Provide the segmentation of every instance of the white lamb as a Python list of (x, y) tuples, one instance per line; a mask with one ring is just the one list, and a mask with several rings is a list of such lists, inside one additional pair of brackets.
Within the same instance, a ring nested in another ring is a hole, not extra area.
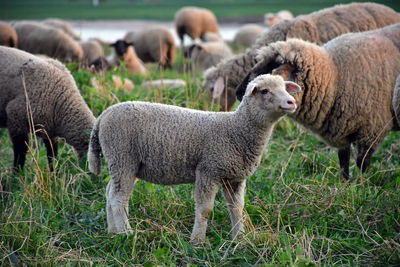
[(128, 221), (128, 202), (134, 186), (136, 177), (152, 183), (167, 185), (195, 183), (195, 220), (191, 241), (195, 243), (204, 241), (208, 218), (213, 208), (214, 200), (219, 184), (223, 185), (223, 191), (229, 211), (232, 227), (232, 234), (234, 238), (243, 231), (242, 213), (244, 202), (245, 179), (253, 174), (260, 162), (262, 153), (272, 133), (275, 123), (287, 113), (293, 113), (297, 108), (295, 100), (290, 94), (299, 91), (300, 87), (292, 82), (285, 82), (281, 77), (267, 74), (256, 77), (249, 85), (244, 98), (236, 111), (223, 113), (202, 111), (155, 103), (137, 102), (133, 101), (117, 104), (110, 107), (99, 116), (92, 131), (88, 158), (90, 171), (99, 175), (101, 168), (101, 152), (107, 161), (111, 177), (106, 190), (108, 232), (113, 233), (130, 232), (131, 228)]

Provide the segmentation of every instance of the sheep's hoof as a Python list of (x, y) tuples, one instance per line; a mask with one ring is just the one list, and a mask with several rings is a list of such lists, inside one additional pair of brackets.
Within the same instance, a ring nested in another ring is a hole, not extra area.
[(196, 237), (191, 237), (190, 242), (195, 248), (199, 248), (204, 246), (203, 245), (205, 242), (204, 238), (200, 238), (199, 236), (194, 236)]
[(124, 234), (128, 235), (132, 235), (133, 233), (133, 231), (130, 227), (122, 230), (110, 229), (108, 231), (109, 234), (118, 235)]

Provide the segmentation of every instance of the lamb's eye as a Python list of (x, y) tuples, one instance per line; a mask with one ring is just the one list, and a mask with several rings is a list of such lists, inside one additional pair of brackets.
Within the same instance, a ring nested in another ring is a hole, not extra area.
[(262, 95), (263, 93), (264, 95), (269, 93), (270, 91), (268, 89), (264, 89), (260, 91)]

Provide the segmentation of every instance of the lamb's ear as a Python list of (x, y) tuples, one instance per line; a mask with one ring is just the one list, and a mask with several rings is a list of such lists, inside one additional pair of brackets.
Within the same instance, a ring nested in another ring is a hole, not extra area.
[(224, 90), (225, 86), (224, 82), (224, 78), (222, 76), (218, 77), (218, 78), (214, 84), (213, 91), (213, 99), (215, 99), (219, 98), (222, 94)]
[(246, 89), (246, 93), (245, 91), (244, 97), (245, 97), (257, 92), (258, 88), (257, 84), (255, 83), (249, 83), (248, 87)]
[(285, 81), (286, 91), (290, 94), (292, 94), (297, 93), (301, 91), (301, 87), (297, 84), (293, 82), (289, 81)]

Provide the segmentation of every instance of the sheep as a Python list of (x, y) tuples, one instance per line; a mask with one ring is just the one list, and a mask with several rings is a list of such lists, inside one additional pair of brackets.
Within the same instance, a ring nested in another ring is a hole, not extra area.
[(219, 33), (219, 27), (215, 15), (209, 10), (204, 8), (196, 7), (183, 7), (176, 12), (174, 17), (174, 21), (177, 34), (181, 42), (181, 47), (184, 48), (184, 35), (186, 34), (190, 36), (193, 41), (198, 38), (202, 38), (204, 34), (208, 32), (215, 33)]
[(14, 155), (13, 165), (15, 169), (23, 168), (27, 151), (28, 134), (33, 133), (42, 138), (46, 148), (50, 171), (53, 171), (52, 159), (57, 156), (57, 138), (63, 138), (69, 145), (73, 146), (78, 157), (83, 158), (87, 152), (90, 131), (93, 125), (95, 118), (82, 97), (71, 74), (62, 63), (50, 58), (37, 57), (19, 49), (0, 46), (0, 128), (8, 128), (9, 135), (13, 145)]
[(79, 35), (75, 33), (70, 24), (66, 21), (60, 19), (54, 18), (48, 18), (41, 22), (45, 25), (51, 26), (51, 27), (62, 30), (64, 32), (74, 39), (76, 41), (80, 41), (81, 39)]
[[(204, 78), (202, 88), (210, 91), (215, 99), (221, 98), (221, 103), (229, 103), (226, 110), (230, 110), (235, 102), (234, 96), (235, 90), (247, 73), (256, 63), (257, 48), (258, 49), (277, 41), (283, 41), (289, 38), (298, 38), (312, 42), (321, 45), (334, 38), (342, 34), (349, 32), (357, 32), (376, 29), (395, 23), (400, 22), (400, 16), (393, 10), (383, 5), (372, 3), (354, 3), (346, 5), (338, 5), (331, 8), (324, 9), (307, 15), (298, 16), (294, 19), (281, 21), (269, 29), (270, 30), (258, 38), (255, 44), (244, 53), (226, 59), (219, 63), (216, 68), (211, 69), (203, 74)], [(212, 91), (218, 85), (224, 87), (217, 90), (218, 94)], [(222, 101), (226, 95), (229, 99)], [(224, 92), (226, 88), (229, 92)]]
[(0, 22), (0, 45), (4, 46), (13, 47), (17, 47), (17, 45), (18, 39), (17, 34), (13, 28), (8, 24), (3, 22)]
[(396, 122), (392, 105), (393, 93), (396, 79), (400, 73), (400, 22), (376, 30), (358, 33), (350, 33), (342, 35), (330, 41), (321, 47), (309, 42), (298, 39), (291, 39), (274, 43), (261, 49), (258, 56), (258, 62), (238, 87), (237, 96), (239, 101), (245, 92), (246, 85), (253, 77), (266, 73), (272, 73), (282, 75), (285, 79), (298, 83), (304, 90), (296, 98), (300, 104), (297, 112), (291, 115), (293, 119), (313, 132), (329, 145), (338, 149), (338, 154), (343, 177), (349, 179), (349, 166), (351, 147), (352, 143), (357, 146), (357, 158), (356, 162), (362, 173), (368, 169), (371, 157), (388, 132), (396, 127)]
[(174, 63), (176, 50), (175, 41), (173, 35), (169, 29), (165, 27), (161, 26), (153, 26), (141, 31), (135, 32), (129, 32), (125, 35), (124, 40), (129, 43), (132, 43), (138, 56), (142, 61), (147, 62), (158, 62), (162, 68), (172, 68), (172, 64)]
[(293, 18), (293, 14), (290, 11), (286, 10), (281, 10), (275, 14), (273, 13), (266, 13), (264, 16), (264, 23), (267, 27), (271, 27), (281, 21), (284, 20), (292, 19)]
[(79, 62), (82, 60), (83, 52), (81, 46), (67, 34), (60, 30), (42, 24), (37, 22), (21, 21), (22, 22), (17, 22), (12, 25), (18, 36), (18, 48), (33, 54), (44, 54), (61, 60), (65, 62)]
[(190, 58), (191, 63), (192, 67), (195, 66), (199, 66), (202, 71), (212, 66), (214, 66), (218, 63), (223, 59), (228, 57), (232, 55), (232, 52), (230, 48), (226, 43), (222, 42), (207, 42), (203, 43), (195, 43), (184, 49), (184, 58)]
[(224, 41), (220, 35), (219, 33), (206, 32), (206, 33), (202, 35), (201, 40), (203, 42), (224, 42)]
[(399, 75), (396, 80), (396, 82), (394, 90), (392, 104), (396, 120), (397, 127), (400, 129), (400, 75)]
[(144, 75), (148, 73), (148, 72), (142, 61), (137, 56), (134, 48), (131, 43), (128, 43), (124, 40), (117, 40), (116, 42), (110, 45), (113, 49), (112, 54), (108, 59), (109, 63), (113, 65), (118, 64), (120, 60), (124, 62), (127, 68), (131, 74), (140, 74)]
[(83, 52), (83, 56), (82, 63), (84, 67), (89, 67), (100, 58), (104, 58), (104, 52), (103, 48), (100, 43), (99, 43), (95, 40), (90, 40), (86, 41), (80, 42)]
[(244, 191), (246, 178), (254, 173), (261, 160), (261, 156), (276, 123), (284, 114), (294, 112), (297, 106), (291, 94), (301, 89), (296, 83), (284, 82), (280, 76), (262, 75), (249, 84), (245, 98), (235, 112), (223, 113), (196, 110), (163, 104), (132, 101), (116, 104), (108, 108), (98, 117), (92, 130), (88, 156), (89, 168), (94, 174), (99, 174), (101, 169), (101, 153), (105, 158), (112, 178), (106, 187), (108, 233), (130, 232), (131, 228), (127, 218), (129, 197), (132, 192), (136, 177), (155, 184), (170, 185), (188, 183), (195, 183), (195, 220), (191, 240), (195, 243), (204, 241), (208, 218), (212, 210), (215, 195), (219, 184), (223, 184), (223, 191), (230, 214), (233, 238), (243, 230), (242, 213), (244, 202)]
[(262, 27), (256, 24), (247, 24), (243, 26), (236, 32), (236, 33), (232, 42), (238, 46), (241, 46), (248, 47), (254, 44), (257, 38), (263, 34), (264, 30)]

